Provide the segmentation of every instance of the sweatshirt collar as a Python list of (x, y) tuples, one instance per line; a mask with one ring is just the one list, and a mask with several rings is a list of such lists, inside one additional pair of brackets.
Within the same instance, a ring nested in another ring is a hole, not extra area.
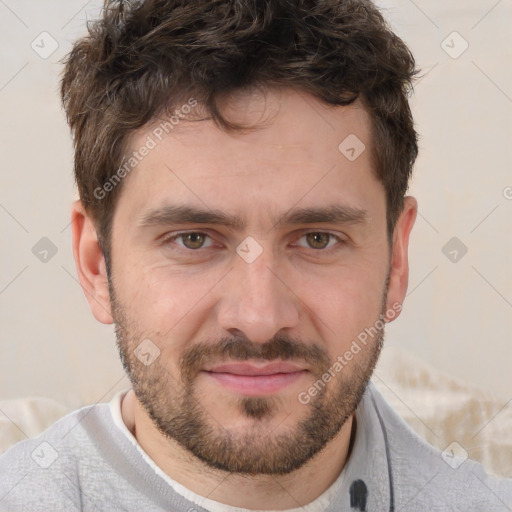
[(386, 428), (384, 424), (377, 404), (378, 398), (374, 385), (370, 382), (356, 411), (356, 418), (357, 424), (356, 435), (352, 451), (345, 467), (347, 471), (341, 488), (325, 512), (337, 512), (341, 510), (363, 512), (378, 510), (383, 512), (394, 511), (393, 478)]

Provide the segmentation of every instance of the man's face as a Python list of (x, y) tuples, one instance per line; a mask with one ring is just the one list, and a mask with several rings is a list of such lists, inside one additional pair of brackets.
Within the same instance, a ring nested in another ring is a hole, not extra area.
[(284, 474), (300, 467), (334, 438), (357, 405), (379, 354), (383, 331), (367, 339), (350, 361), (343, 357), (359, 334), (376, 325), (386, 308), (387, 281), (390, 265), (384, 189), (371, 172), (369, 118), (359, 102), (349, 107), (328, 108), (309, 94), (284, 90), (233, 99), (226, 112), (233, 121), (254, 124), (264, 119), (268, 125), (250, 133), (223, 133), (211, 121), (181, 122), (159, 142), (154, 130), (158, 123), (139, 132), (131, 142), (131, 152), (152, 139), (157, 143), (125, 180), (113, 218), (111, 300), (121, 354), (138, 399), (161, 431), (213, 467), (243, 473)]

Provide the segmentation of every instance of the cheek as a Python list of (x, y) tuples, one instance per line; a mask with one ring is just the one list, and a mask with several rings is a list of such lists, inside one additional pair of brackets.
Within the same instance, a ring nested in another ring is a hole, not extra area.
[(158, 343), (162, 350), (174, 354), (181, 354), (186, 346), (189, 346), (192, 338), (196, 337), (197, 331), (205, 321), (212, 306), (215, 286), (221, 281), (223, 273), (218, 271), (206, 272), (199, 274), (186, 269), (176, 269), (169, 265), (149, 266), (126, 265), (122, 281), (117, 287), (121, 291), (120, 300), (127, 310), (127, 315), (136, 327), (137, 331)]
[(316, 280), (316, 285), (314, 289), (309, 285), (309, 293), (303, 292), (304, 302), (310, 312), (309, 315), (314, 324), (316, 330), (321, 336), (331, 358), (335, 358), (346, 351), (354, 339), (367, 328), (372, 327), (379, 318), (382, 308), (386, 274), (385, 268), (377, 268), (367, 262), (360, 265), (337, 269), (339, 272), (333, 272), (322, 281)]

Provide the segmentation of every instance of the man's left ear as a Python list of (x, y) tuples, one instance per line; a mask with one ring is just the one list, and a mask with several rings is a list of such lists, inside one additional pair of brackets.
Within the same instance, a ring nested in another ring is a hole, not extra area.
[[(393, 243), (391, 253), (390, 271), (387, 301), (387, 310), (393, 310), (397, 313), (391, 318), (387, 318), (387, 321), (391, 321), (398, 317), (404, 299), (407, 291), (409, 274), (408, 255), (409, 237), (417, 216), (417, 202), (415, 198), (411, 196), (404, 197), (404, 206), (402, 211), (397, 220), (393, 234)], [(400, 308), (397, 308), (397, 304), (400, 304)]]

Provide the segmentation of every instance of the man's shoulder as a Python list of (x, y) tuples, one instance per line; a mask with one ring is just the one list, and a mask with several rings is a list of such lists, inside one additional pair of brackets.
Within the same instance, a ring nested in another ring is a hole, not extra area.
[(30, 497), (37, 497), (37, 510), (47, 510), (46, 506), (58, 504), (63, 509), (64, 505), (68, 505), (70, 510), (77, 506), (77, 482), (80, 465), (97, 462), (97, 451), (94, 446), (95, 440), (91, 432), (91, 424), (104, 425), (108, 414), (108, 404), (98, 404), (73, 411), (57, 421), (38, 436), (17, 443), (0, 456), (0, 510), (18, 510), (18, 505), (31, 503)]
[(124, 433), (114, 418), (109, 404), (104, 403), (83, 408), (69, 414), (56, 422), (39, 436), (17, 444), (0, 457), (0, 512), (30, 511), (34, 512), (86, 510), (105, 510), (106, 503), (110, 512), (133, 510), (188, 510), (191, 504), (177, 494), (145, 460), (133, 441)]
[[(57, 460), (58, 456), (57, 447), (65, 447), (67, 453), (69, 453), (69, 449), (76, 445), (77, 438), (83, 439), (87, 434), (87, 429), (85, 428), (84, 419), (89, 416), (94, 417), (101, 420), (105, 413), (105, 409), (108, 408), (108, 404), (95, 404), (97, 405), (88, 406), (81, 408), (69, 413), (58, 420), (45, 430), (38, 436), (21, 441), (9, 448), (4, 454), (0, 455), (0, 468), (3, 468), (6, 463), (14, 463), (18, 466), (30, 466), (34, 464), (39, 468), (50, 463), (49, 459), (38, 449), (39, 445), (43, 445), (43, 448), (51, 445), (54, 451), (48, 449), (45, 453), (52, 454), (50, 458)], [(23, 457), (26, 453), (30, 456), (27, 458)]]
[(390, 462), (389, 470), (398, 502), (405, 506), (404, 510), (418, 510), (427, 505), (434, 507), (446, 502), (473, 506), (475, 510), (512, 510), (512, 478), (498, 478), (488, 474), (481, 464), (468, 458), (464, 453), (449, 449), (442, 451), (429, 444), (413, 431), (411, 427), (400, 417), (371, 384), (369, 398), (375, 410), (387, 444), (388, 458)]

